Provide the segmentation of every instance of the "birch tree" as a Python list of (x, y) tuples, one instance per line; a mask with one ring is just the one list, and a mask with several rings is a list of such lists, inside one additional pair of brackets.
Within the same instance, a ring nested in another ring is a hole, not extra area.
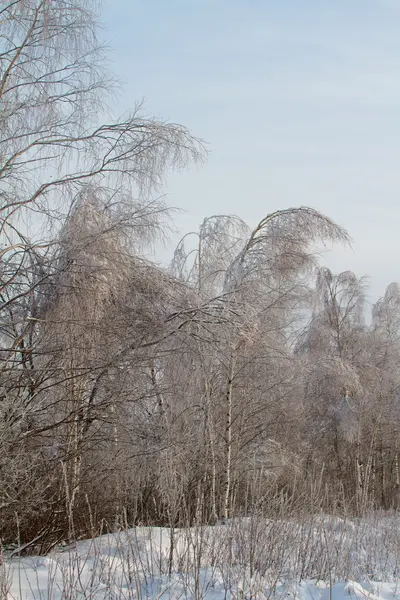
[[(161, 226), (167, 210), (158, 192), (168, 169), (184, 167), (188, 161), (203, 158), (203, 146), (185, 127), (144, 116), (144, 110), (139, 103), (121, 118), (114, 118), (110, 106), (117, 90), (113, 77), (105, 67), (107, 55), (97, 38), (98, 25), (95, 2), (52, 0), (15, 0), (0, 7), (0, 206), (1, 382), (1, 412), (5, 417), (5, 434), (1, 451), (22, 466), (25, 448), (33, 457), (40, 455), (49, 438), (53, 436), (40, 465), (32, 460), (32, 478), (37, 467), (46, 473), (45, 461), (58, 457), (60, 440), (53, 432), (66, 426), (70, 437), (65, 479), (71, 508), (79, 488), (81, 452), (77, 450), (92, 419), (92, 395), (99, 392), (96, 344), (105, 342), (104, 323), (116, 297), (122, 298), (127, 292), (126, 277), (128, 259), (166, 230)], [(1, 502), (3, 514), (26, 513), (22, 499), (7, 493)], [(100, 204), (85, 212), (82, 206), (83, 198), (101, 199)], [(122, 232), (124, 238), (131, 237), (131, 245), (115, 247), (115, 241)], [(138, 257), (136, 274), (146, 277), (147, 267)], [(60, 501), (51, 481), (48, 498), (54, 493), (52, 507)], [(95, 248), (106, 249), (107, 258), (100, 253), (94, 260)], [(83, 232), (81, 218), (92, 231)], [(106, 224), (111, 213), (119, 216)], [(28, 480), (21, 469), (20, 481)], [(7, 489), (16, 489), (16, 484), (11, 482)], [(54, 404), (48, 404), (53, 393)]]

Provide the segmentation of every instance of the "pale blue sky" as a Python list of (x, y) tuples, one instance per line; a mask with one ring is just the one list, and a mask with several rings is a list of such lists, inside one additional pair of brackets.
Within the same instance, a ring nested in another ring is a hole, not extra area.
[(400, 0), (104, 0), (103, 20), (105, 27), (104, 36), (111, 47), (112, 68), (125, 83), (119, 103), (122, 112), (144, 97), (148, 112), (184, 124), (209, 143), (210, 155), (205, 165), (170, 177), (167, 182), (168, 202), (187, 211), (176, 219), (182, 233), (197, 226), (203, 217), (217, 213), (235, 213), (254, 226), (267, 213), (276, 209), (305, 204), (323, 211), (348, 229), (354, 240), (353, 251), (333, 250), (322, 261), (336, 271), (352, 269), (359, 275), (371, 275), (371, 300), (381, 295), (389, 282), (400, 278)]

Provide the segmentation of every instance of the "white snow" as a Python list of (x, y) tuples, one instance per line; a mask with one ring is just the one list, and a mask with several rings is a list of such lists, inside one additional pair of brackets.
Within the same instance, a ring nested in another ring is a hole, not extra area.
[[(176, 530), (141, 527), (80, 542), (72, 548), (55, 550), (45, 557), (6, 558), (0, 566), (0, 600), (93, 600), (140, 599), (249, 600), (400, 600), (399, 549), (397, 542), (400, 521), (387, 519), (377, 526), (370, 522), (346, 522), (326, 518), (305, 524), (285, 522), (240, 520), (223, 525)], [(171, 534), (173, 541), (173, 551), (171, 555)]]

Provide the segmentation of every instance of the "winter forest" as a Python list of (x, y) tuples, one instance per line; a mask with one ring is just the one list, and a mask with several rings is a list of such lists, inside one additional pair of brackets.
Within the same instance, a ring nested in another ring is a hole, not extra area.
[(326, 245), (351, 243), (350, 233), (314, 208), (278, 206), (266, 201), (265, 218), (253, 229), (235, 215), (211, 215), (179, 242), (168, 269), (146, 259), (150, 250), (167, 239), (174, 217), (162, 197), (169, 173), (206, 160), (207, 145), (181, 125), (149, 117), (140, 103), (121, 119), (111, 119), (109, 106), (117, 83), (107, 68), (107, 52), (97, 41), (96, 3), (85, 0), (12, 0), (0, 4), (0, 545), (21, 544), (27, 552), (46, 553), (59, 543), (134, 526), (186, 527), (215, 524), (259, 514), (272, 518), (319, 513), (358, 518), (372, 511), (396, 511), (400, 500), (400, 285), (390, 282), (383, 297), (368, 311), (365, 280), (351, 272), (333, 273), (318, 261), (318, 251)]

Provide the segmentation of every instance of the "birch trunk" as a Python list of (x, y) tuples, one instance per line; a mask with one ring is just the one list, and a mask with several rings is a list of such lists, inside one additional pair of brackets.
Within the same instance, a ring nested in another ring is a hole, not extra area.
[(224, 495), (224, 515), (225, 519), (229, 519), (229, 511), (231, 487), (232, 440), (232, 413), (233, 391), (234, 362), (233, 357), (231, 357), (228, 376), (226, 392), (226, 418), (225, 441), (225, 472)]

